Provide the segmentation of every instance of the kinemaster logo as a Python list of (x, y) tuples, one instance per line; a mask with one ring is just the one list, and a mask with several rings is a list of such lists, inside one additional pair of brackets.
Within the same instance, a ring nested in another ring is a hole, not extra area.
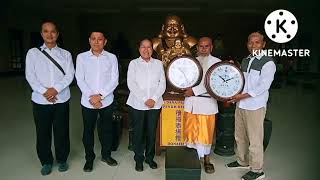
[(280, 10), (273, 11), (273, 12), (269, 14), (265, 21), (265, 26), (264, 24), (265, 31), (268, 37), (273, 41), (279, 43), (284, 43), (288, 42), (294, 38), (298, 30), (298, 23), (296, 17), (290, 12), (289, 11), (280, 9)]
[[(267, 35), (270, 39), (276, 43), (281, 43), (279, 44), (287, 43), (293, 39), (297, 33), (298, 31), (298, 21), (296, 17), (290, 11), (282, 9), (278, 9), (270, 13), (267, 17), (264, 24), (264, 28)], [(262, 50), (257, 50), (253, 51), (253, 55), (277, 56), (282, 56), (293, 57), (291, 56), (300, 57), (309, 57), (311, 53), (309, 49), (266, 49)]]

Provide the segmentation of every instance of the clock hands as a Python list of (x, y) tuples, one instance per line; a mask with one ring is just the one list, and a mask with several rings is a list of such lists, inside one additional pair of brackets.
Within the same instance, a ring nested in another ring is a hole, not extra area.
[(219, 76), (223, 81), (224, 82), (226, 83), (227, 82), (235, 78), (235, 77), (230, 78), (225, 80), (222, 76), (219, 75)]
[(231, 77), (233, 78), (230, 78), (224, 81), (226, 82), (235, 78), (236, 77)]
[(188, 83), (189, 84), (190, 83), (188, 79), (183, 71), (183, 69), (182, 71), (179, 67), (178, 69), (183, 75)]
[(224, 81), (222, 82), (226, 82), (226, 81), (223, 77), (219, 75), (219, 77)]

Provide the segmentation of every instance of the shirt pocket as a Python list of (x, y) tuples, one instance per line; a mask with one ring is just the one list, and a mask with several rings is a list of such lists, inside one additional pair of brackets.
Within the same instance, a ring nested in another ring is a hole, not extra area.
[(54, 53), (52, 57), (62, 68), (65, 72), (66, 70), (66, 68), (68, 64), (68, 59), (66, 55), (57, 53)]
[(137, 85), (142, 89), (147, 89), (149, 84), (149, 79), (150, 77), (147, 72), (148, 69), (144, 68), (140, 68), (135, 72), (135, 76), (134, 79)]
[(152, 73), (150, 75), (149, 73), (151, 83), (153, 86), (157, 86), (160, 80), (160, 70), (158, 69), (153, 69)]
[(250, 69), (250, 72), (248, 76), (248, 79), (251, 85), (257, 85), (258, 81), (260, 77), (260, 71), (252, 69)]
[(104, 62), (100, 68), (101, 68), (100, 71), (102, 75), (106, 77), (110, 77), (112, 72), (112, 64), (108, 62)]

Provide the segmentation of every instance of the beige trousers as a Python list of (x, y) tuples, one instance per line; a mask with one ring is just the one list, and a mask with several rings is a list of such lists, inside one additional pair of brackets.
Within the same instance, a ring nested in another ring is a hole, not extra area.
[(237, 107), (235, 113), (235, 134), (236, 146), (237, 144), (236, 150), (237, 160), (239, 164), (245, 166), (249, 165), (252, 171), (257, 172), (261, 172), (263, 167), (263, 161), (264, 155), (263, 144), (264, 130), (263, 126), (266, 112), (266, 108), (265, 107), (255, 110), (247, 110)]

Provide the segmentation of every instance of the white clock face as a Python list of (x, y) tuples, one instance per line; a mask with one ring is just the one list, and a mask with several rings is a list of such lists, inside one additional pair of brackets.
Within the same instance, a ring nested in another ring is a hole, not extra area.
[(238, 69), (230, 65), (224, 64), (223, 64), (214, 69), (211, 74), (210, 79), (210, 86), (213, 93), (221, 97), (222, 98), (228, 98), (233, 96), (239, 93), (242, 89), (244, 83), (243, 80), (241, 73)]
[(181, 89), (191, 87), (195, 85), (199, 79), (200, 73), (200, 71), (197, 65), (193, 60), (189, 58), (182, 57), (178, 59), (177, 59), (170, 64), (168, 68), (168, 78), (171, 83), (176, 87)]

